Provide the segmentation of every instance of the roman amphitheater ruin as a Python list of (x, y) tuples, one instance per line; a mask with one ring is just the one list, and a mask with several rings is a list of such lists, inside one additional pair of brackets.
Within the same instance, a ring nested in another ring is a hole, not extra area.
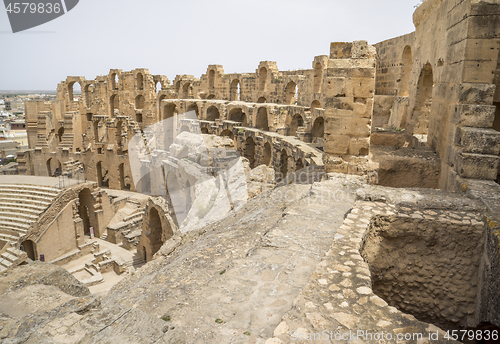
[[(260, 343), (273, 344), (298, 342), (353, 343), (495, 343), (499, 341), (500, 319), (500, 0), (425, 0), (413, 13), (414, 32), (372, 45), (364, 41), (330, 43), (330, 54), (313, 57), (310, 69), (280, 71), (276, 62), (261, 61), (254, 72), (225, 74), (222, 65), (210, 65), (202, 76), (178, 75), (173, 81), (142, 68), (129, 71), (114, 69), (92, 80), (73, 75), (57, 85), (57, 101), (26, 101), (25, 106), (29, 149), (18, 154), (19, 176), (0, 176), (0, 338), (6, 343)], [(483, 336), (445, 338), (454, 330), (466, 330)]]

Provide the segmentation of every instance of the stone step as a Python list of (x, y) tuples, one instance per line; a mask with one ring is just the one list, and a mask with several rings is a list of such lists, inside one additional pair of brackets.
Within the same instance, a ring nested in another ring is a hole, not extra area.
[(0, 214), (0, 227), (8, 226), (23, 229), (29, 229), (31, 223), (35, 221), (36, 217), (35, 220), (29, 220), (14, 218), (6, 216), (1, 216)]
[(11, 209), (9, 208), (15, 209), (19, 209), (27, 211), (30, 211), (34, 213), (39, 213), (44, 211), (47, 207), (47, 205), (36, 205), (19, 203), (7, 202), (0, 201), (0, 209)]
[(61, 191), (60, 189), (49, 186), (26, 185), (12, 184), (0, 184), (0, 189), (3, 188), (14, 188), (17, 190), (27, 190), (38, 191), (49, 192), (60, 193)]
[(10, 242), (16, 242), (19, 238), (19, 236), (10, 235), (4, 234), (0, 234), (0, 239), (3, 240)]
[(55, 192), (39, 190), (27, 190), (12, 188), (4, 188), (0, 187), (0, 194), (13, 194), (25, 196), (36, 196), (50, 198), (56, 198), (59, 193), (60, 192)]
[(21, 235), (25, 235), (27, 232), (27, 230), (22, 229), (14, 227), (12, 227), (1, 225), (0, 230), (0, 236), (7, 235), (7, 236), (18, 237)]
[(19, 206), (5, 206), (0, 204), (0, 214), (5, 213), (13, 213), (23, 215), (34, 215), (38, 216), (41, 212), (42, 213), (45, 208), (38, 209), (28, 208), (23, 205), (24, 204), (19, 204)]
[(52, 203), (53, 199), (54, 198), (46, 198), (39, 196), (24, 196), (12, 194), (0, 194), (0, 202), (16, 202), (14, 203), (25, 202), (34, 205), (38, 204), (48, 206)]
[(135, 213), (123, 218), (123, 221), (121, 222), (128, 222), (136, 220), (141, 220), (143, 218), (144, 214), (144, 212), (138, 212), (140, 213)]

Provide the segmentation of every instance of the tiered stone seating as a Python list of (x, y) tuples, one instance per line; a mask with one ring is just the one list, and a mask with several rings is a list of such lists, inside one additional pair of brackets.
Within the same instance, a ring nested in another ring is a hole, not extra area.
[(10, 242), (16, 241), (21, 237), (25, 235), (30, 227), (45, 210), (50, 206), (53, 201), (61, 191), (60, 189), (44, 186), (28, 185), (6, 184), (0, 184), (0, 239)]
[(12, 247), (10, 247), (6, 249), (0, 256), (0, 273), (1, 273), (8, 269), (9, 267), (17, 265), (16, 263), (17, 261), (26, 259), (27, 254), (24, 252), (18, 249)]

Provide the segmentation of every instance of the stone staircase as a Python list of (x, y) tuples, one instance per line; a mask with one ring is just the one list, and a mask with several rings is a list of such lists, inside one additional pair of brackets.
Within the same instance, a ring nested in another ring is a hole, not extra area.
[(6, 270), (11, 267), (16, 266), (21, 262), (22, 262), (27, 259), (27, 254), (24, 252), (14, 247), (9, 247), (1, 254), (0, 255), (0, 274), (4, 272)]
[(133, 258), (134, 259), (126, 261), (127, 268), (128, 267), (132, 267), (137, 268), (145, 264), (146, 263), (142, 257), (137, 253), (136, 253)]
[(31, 226), (39, 217), (51, 204), (62, 190), (50, 187), (30, 185), (0, 184), (0, 240), (8, 242), (16, 242), (25, 235)]

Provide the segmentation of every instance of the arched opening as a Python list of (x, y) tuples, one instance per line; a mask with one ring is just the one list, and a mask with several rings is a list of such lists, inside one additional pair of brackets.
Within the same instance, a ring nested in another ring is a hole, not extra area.
[(183, 85), (183, 87), (182, 98), (185, 99), (192, 98), (192, 89), (191, 84), (192, 83), (188, 82)]
[(321, 108), (321, 104), (319, 100), (314, 100), (311, 104), (311, 109)]
[(119, 111), (120, 108), (119, 103), (119, 96), (117, 95), (112, 95), (110, 98), (110, 110), (111, 116), (114, 116), (116, 111)]
[(78, 82), (70, 82), (68, 86), (68, 95), (69, 101), (78, 101), (81, 95), (81, 84)]
[(207, 110), (207, 113), (206, 120), (211, 121), (215, 121), (215, 120), (220, 118), (220, 114), (218, 109), (214, 106), (210, 106)]
[(265, 166), (270, 166), (272, 150), (271, 152), (271, 146), (269, 142), (266, 142), (264, 145), (263, 153), (262, 164), (267, 165)]
[(266, 103), (267, 101), (265, 97), (259, 97), (257, 101), (257, 103)]
[(175, 90), (178, 95), (179, 95), (181, 82), (180, 81), (180, 80), (176, 82), (175, 85)]
[(116, 127), (116, 142), (118, 146), (121, 146), (122, 144), (122, 126), (123, 124), (121, 120), (117, 122)]
[(58, 160), (56, 160), (56, 168), (54, 174), (56, 176), (61, 176), (62, 174), (62, 165), (60, 161)]
[(201, 128), (201, 133), (204, 134), (209, 134), (208, 128), (204, 127)]
[(162, 119), (166, 119), (174, 117), (177, 113), (178, 112), (175, 104), (171, 103), (168, 104), (164, 106), (164, 118)]
[(195, 103), (193, 103), (189, 105), (187, 109), (187, 112), (194, 111), (197, 118), (201, 117), (199, 115), (199, 109), (197, 104)]
[(31, 240), (26, 240), (21, 243), (21, 247), (22, 251), (26, 252), (27, 256), (33, 261), (38, 260), (35, 253), (35, 243)]
[(234, 79), (231, 83), (230, 88), (230, 100), (233, 101), (240, 101), (241, 99), (240, 82), (238, 79)]
[(411, 117), (411, 121), (408, 125), (412, 134), (427, 135), (428, 133), (428, 127), (432, 102), (433, 82), (433, 74), (431, 65), (427, 63), (422, 70), (419, 78), (413, 113)]
[(60, 127), (62, 128), (59, 128), (57, 136), (58, 138), (58, 143), (61, 143), (62, 142), (62, 138), (64, 134), (64, 127)]
[(163, 245), (162, 234), (163, 233), (161, 219), (158, 212), (155, 208), (152, 208), (149, 213), (149, 224), (148, 228), (150, 233), (148, 237), (151, 245), (151, 255), (154, 255), (161, 247)]
[(145, 101), (145, 99), (143, 95), (138, 95), (135, 100), (135, 109), (144, 109)]
[(93, 99), (93, 85), (91, 84), (85, 86), (85, 93), (84, 91), (85, 97), (86, 107), (89, 108), (91, 107)]
[(304, 126), (304, 122), (303, 118), (300, 114), (296, 114), (292, 119), (289, 130), (288, 135), (289, 136), (295, 136), (297, 132), (298, 127), (302, 127)]
[(90, 227), (93, 227), (95, 234), (97, 229), (94, 208), (94, 201), (90, 189), (86, 188), (80, 191), (78, 196), (79, 202), (79, 215), (82, 220), (84, 229), (84, 235), (90, 236)]
[(180, 129), (181, 134), (183, 132), (190, 132), (190, 130), (188, 126), (186, 125), (182, 125)]
[(99, 121), (94, 121), (93, 126), (94, 135), (94, 139), (96, 143), (100, 142), (99, 131)]
[(401, 69), (401, 74), (399, 82), (400, 82), (399, 87), (399, 91), (398, 95), (404, 97), (409, 97), (409, 88), (410, 78), (412, 63), (412, 54), (410, 46), (405, 46), (403, 53)]
[(315, 93), (319, 93), (321, 92), (323, 75), (323, 69), (321, 63), (317, 62), (314, 67), (313, 82), (313, 92)]
[(227, 129), (226, 129), (221, 132), (221, 136), (225, 136), (230, 138), (234, 140), (234, 135), (232, 131)]
[(285, 104), (292, 105), (292, 104), (296, 104), (297, 98), (296, 100), (296, 95), (298, 92), (298, 87), (296, 83), (292, 81), (290, 81), (287, 85), (285, 89)]
[(244, 119), (246, 120), (246, 116), (241, 108), (234, 108), (230, 110), (229, 113), (228, 119), (231, 121), (239, 122), (243, 123)]
[(254, 168), (255, 162), (255, 143), (252, 137), (248, 137), (245, 142), (245, 144), (244, 157), (248, 159), (249, 160), (250, 168)]
[(208, 100), (215, 99), (215, 95), (213, 94), (211, 94), (207, 96), (206, 99)]
[(118, 86), (119, 82), (118, 75), (115, 73), (114, 72), (111, 76), (111, 86), (112, 90), (118, 90)]
[(268, 116), (267, 110), (265, 107), (261, 107), (258, 111), (256, 121), (256, 128), (261, 130), (268, 131), (269, 131)]
[(319, 117), (314, 121), (312, 131), (312, 143), (324, 145), (324, 119), (323, 117)]
[(305, 167), (304, 166), (302, 159), (299, 158), (295, 163), (295, 170), (297, 171)]
[(267, 68), (263, 67), (259, 70), (259, 89), (261, 92), (265, 92), (267, 88)]
[(209, 71), (209, 87), (210, 89), (214, 89), (215, 87), (215, 72), (213, 69)]
[(119, 179), (120, 189), (123, 190), (130, 190), (130, 182), (129, 182), (125, 172), (125, 168), (124, 163), (121, 163), (118, 168), (119, 175)]
[(181, 191), (179, 183), (176, 176), (172, 171), (167, 174), (166, 180), (167, 202), (171, 207), (174, 211), (172, 213), (177, 226), (182, 222), (187, 214), (184, 214), (183, 210), (182, 201), (180, 193)]
[(143, 90), (144, 88), (144, 79), (142, 73), (138, 73), (137, 76), (137, 89), (139, 90)]
[(47, 176), (51, 177), (52, 175), (51, 162), (52, 158), (49, 158), (46, 163), (47, 172)]
[(282, 178), (283, 179), (285, 179), (287, 175), (288, 171), (288, 155), (285, 149), (283, 149), (281, 153), (281, 166), (280, 170)]
[(158, 80), (155, 84), (155, 93), (157, 93), (161, 90), (163, 90), (163, 86), (161, 82), (159, 81)]
[(103, 178), (102, 167), (102, 163), (100, 160), (96, 165), (96, 177), (98, 184), (99, 187), (102, 187), (103, 185)]

